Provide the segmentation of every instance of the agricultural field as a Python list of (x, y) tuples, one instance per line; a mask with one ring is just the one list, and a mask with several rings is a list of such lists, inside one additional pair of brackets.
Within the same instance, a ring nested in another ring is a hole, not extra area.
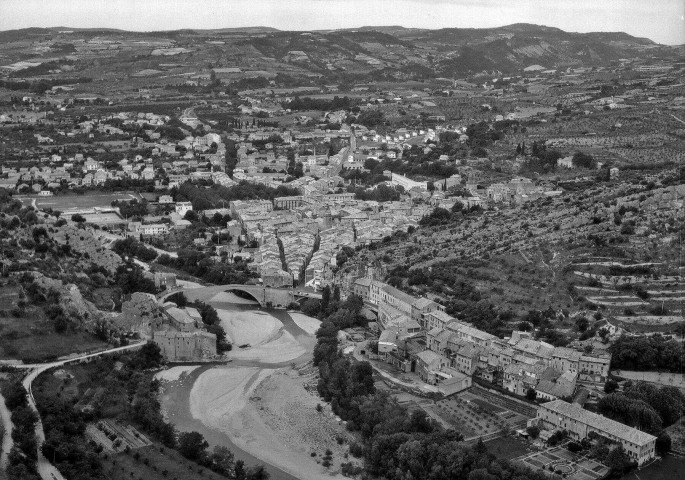
[(481, 409), (462, 400), (458, 397), (451, 397), (436, 402), (436, 407), (433, 411), (447, 422), (450, 426), (464, 435), (465, 439), (492, 434), (497, 432), (502, 429), (502, 424), (496, 416), (490, 413), (482, 411)]
[(634, 331), (672, 331), (682, 320), (682, 305), (685, 298), (685, 291), (682, 277), (662, 263), (654, 262), (632, 263), (620, 258), (610, 258), (588, 259), (583, 262), (570, 265), (574, 276), (586, 285), (575, 285), (575, 290), (591, 304), (599, 307), (614, 318), (619, 326)]

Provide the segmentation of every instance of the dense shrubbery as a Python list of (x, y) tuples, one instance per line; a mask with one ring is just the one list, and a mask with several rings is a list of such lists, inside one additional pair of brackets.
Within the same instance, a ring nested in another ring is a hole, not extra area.
[(232, 346), (230, 342), (228, 342), (225, 331), (221, 325), (219, 316), (215, 308), (203, 302), (197, 301), (192, 304), (193, 307), (197, 308), (200, 313), (202, 320), (206, 327), (207, 331), (216, 335), (216, 343), (217, 353), (220, 354), (231, 350)]
[(258, 277), (256, 273), (250, 271), (245, 263), (230, 264), (216, 263), (206, 254), (193, 250), (180, 250), (177, 257), (173, 258), (165, 254), (161, 255), (157, 260), (159, 264), (181, 270), (191, 275), (201, 279), (207, 282), (220, 285), (225, 284), (245, 284), (249, 279)]
[(42, 93), (50, 89), (55, 86), (79, 83), (88, 83), (92, 82), (92, 78), (84, 77), (78, 77), (80, 78), (41, 79), (37, 81), (15, 80), (0, 80), (0, 87), (15, 91), (19, 90), (28, 91), (32, 93)]
[(282, 104), (284, 109), (289, 109), (293, 111), (302, 111), (319, 110), (323, 111), (342, 110), (346, 110), (352, 107), (354, 103), (358, 103), (358, 99), (353, 102), (348, 96), (341, 97), (335, 96), (332, 100), (320, 99), (316, 99), (308, 97), (302, 97), (296, 96), (295, 98)]
[(115, 276), (115, 282), (121, 289), (123, 295), (128, 295), (135, 292), (156, 293), (157, 291), (154, 281), (144, 275), (141, 267), (132, 262), (128, 262), (119, 266), (116, 271)]
[(184, 432), (179, 435), (178, 444), (178, 450), (185, 457), (219, 474), (231, 479), (250, 480), (268, 480), (269, 475), (261, 465), (255, 466), (247, 470), (244, 467), (244, 463), (240, 460), (234, 462), (234, 455), (228, 448), (219, 445), (215, 446), (211, 453), (207, 451), (209, 444), (199, 432)]
[(432, 265), (430, 270), (426, 268), (419, 268), (410, 270), (404, 266), (400, 266), (388, 271), (388, 283), (399, 288), (404, 287), (405, 281), (407, 286), (417, 288), (421, 291), (428, 291), (439, 294), (446, 299), (444, 303), (446, 313), (461, 318), (467, 318), (475, 327), (498, 336), (502, 336), (512, 330), (506, 325), (515, 315), (510, 311), (500, 311), (470, 282), (463, 280), (468, 277), (474, 281), (480, 280), (491, 281), (492, 277), (485, 274), (480, 274), (474, 267), (479, 267), (478, 263), (468, 264), (461, 260), (451, 260)]
[(112, 250), (122, 256), (128, 256), (135, 257), (145, 262), (152, 262), (157, 256), (157, 252), (153, 249), (147, 247), (132, 237), (127, 237), (129, 238), (115, 241), (112, 246)]
[(609, 349), (612, 354), (612, 368), (638, 371), (653, 370), (676, 372), (680, 372), (681, 361), (685, 356), (682, 344), (675, 340), (667, 339), (659, 335), (633, 337), (621, 336)]
[(145, 216), (148, 212), (148, 205), (146, 201), (138, 202), (137, 198), (130, 201), (123, 201), (115, 200), (111, 203), (113, 207), (118, 207), (121, 215), (125, 218), (130, 219), (133, 217), (141, 217)]
[(639, 428), (650, 433), (657, 434), (661, 429), (674, 423), (681, 417), (685, 403), (685, 396), (675, 387), (665, 386), (660, 388), (654, 385), (644, 382), (638, 382), (626, 386), (623, 392), (610, 394), (600, 400), (598, 404), (599, 411), (605, 415), (616, 420)]
[(465, 215), (472, 214), (478, 214), (482, 212), (482, 208), (478, 206), (473, 206), (470, 208), (465, 207), (461, 202), (457, 201), (450, 210), (439, 207), (435, 208), (431, 213), (421, 218), (419, 224), (422, 226), (432, 227), (441, 225), (445, 225), (461, 221)]
[(675, 387), (665, 386), (660, 388), (654, 385), (644, 382), (638, 382), (634, 384), (629, 382), (622, 393), (617, 392), (607, 395), (598, 402), (598, 411), (607, 417), (657, 436), (656, 447), (657, 453), (663, 454), (669, 451), (671, 447), (671, 438), (663, 428), (671, 425), (681, 418), (685, 405), (685, 397), (680, 390)]
[(403, 191), (402, 187), (392, 187), (385, 185), (380, 185), (373, 189), (354, 188), (350, 187), (348, 191), (355, 194), (356, 199), (364, 201), (375, 201), (379, 202), (398, 201), (400, 198)]
[(35, 426), (37, 418), (34, 412), (28, 404), (27, 393), (18, 377), (3, 385), (2, 392), (5, 399), (5, 403), (11, 414), (11, 420), (14, 427), (12, 431), (12, 437), (14, 445), (8, 456), (8, 464), (6, 470), (7, 477), (11, 480), (36, 480), (40, 478), (36, 472), (37, 444), (35, 434)]

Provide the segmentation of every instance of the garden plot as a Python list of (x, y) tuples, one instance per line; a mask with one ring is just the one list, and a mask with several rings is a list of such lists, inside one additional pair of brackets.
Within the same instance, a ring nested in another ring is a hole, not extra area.
[(463, 434), (466, 439), (475, 436), (482, 436), (498, 432), (503, 428), (504, 422), (495, 415), (484, 410), (479, 407), (457, 397), (451, 397), (436, 402), (436, 409), (433, 411), (442, 418), (455, 429)]
[[(481, 411), (489, 413), (497, 418), (502, 427), (508, 426), (509, 428), (514, 429), (525, 427), (526, 422), (530, 417), (510, 408), (506, 402), (494, 402), (491, 398), (480, 396), (477, 390), (472, 389), (461, 394), (461, 398), (476, 406)], [(518, 407), (518, 404), (513, 407)]]
[(609, 468), (597, 461), (581, 455), (575, 454), (562, 447), (554, 447), (547, 450), (524, 455), (513, 460), (537, 471), (545, 470), (545, 473), (562, 475), (569, 480), (597, 480), (606, 476), (609, 472)]

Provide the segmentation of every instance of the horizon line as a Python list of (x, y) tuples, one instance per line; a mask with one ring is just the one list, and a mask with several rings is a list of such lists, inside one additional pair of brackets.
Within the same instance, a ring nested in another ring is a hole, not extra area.
[(265, 25), (245, 26), (235, 27), (199, 28), (187, 27), (170, 29), (148, 30), (125, 29), (114, 27), (98, 26), (88, 27), (50, 26), (52, 27), (30, 26), (4, 30), (0, 30), (0, 33), (32, 29), (47, 30), (63, 29), (74, 31), (105, 30), (134, 33), (166, 33), (186, 31), (209, 32), (213, 31), (230, 30), (238, 31), (256, 29), (267, 29), (279, 32), (322, 32), (351, 31), (369, 28), (399, 28), (407, 30), (429, 31), (452, 30), (494, 30), (519, 25), (525, 25), (557, 30), (565, 33), (582, 35), (597, 34), (624, 34), (637, 39), (646, 39), (657, 45), (675, 47), (684, 46), (685, 43), (676, 43), (672, 44), (660, 43), (646, 36), (637, 36), (622, 30), (599, 30), (583, 32), (566, 30), (558, 27), (526, 22), (516, 22), (510, 24), (506, 24), (493, 27), (441, 27), (437, 28), (425, 27), (406, 27), (400, 24), (384, 25), (363, 25), (354, 27), (319, 29), (282, 29)]

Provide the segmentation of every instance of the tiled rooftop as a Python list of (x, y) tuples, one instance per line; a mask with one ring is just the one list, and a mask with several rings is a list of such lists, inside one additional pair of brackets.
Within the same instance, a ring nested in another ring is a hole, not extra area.
[(553, 412), (575, 420), (612, 435), (617, 438), (639, 445), (644, 445), (656, 440), (656, 437), (603, 416), (588, 411), (576, 404), (569, 403), (562, 400), (557, 400), (541, 404), (541, 408), (545, 408)]

